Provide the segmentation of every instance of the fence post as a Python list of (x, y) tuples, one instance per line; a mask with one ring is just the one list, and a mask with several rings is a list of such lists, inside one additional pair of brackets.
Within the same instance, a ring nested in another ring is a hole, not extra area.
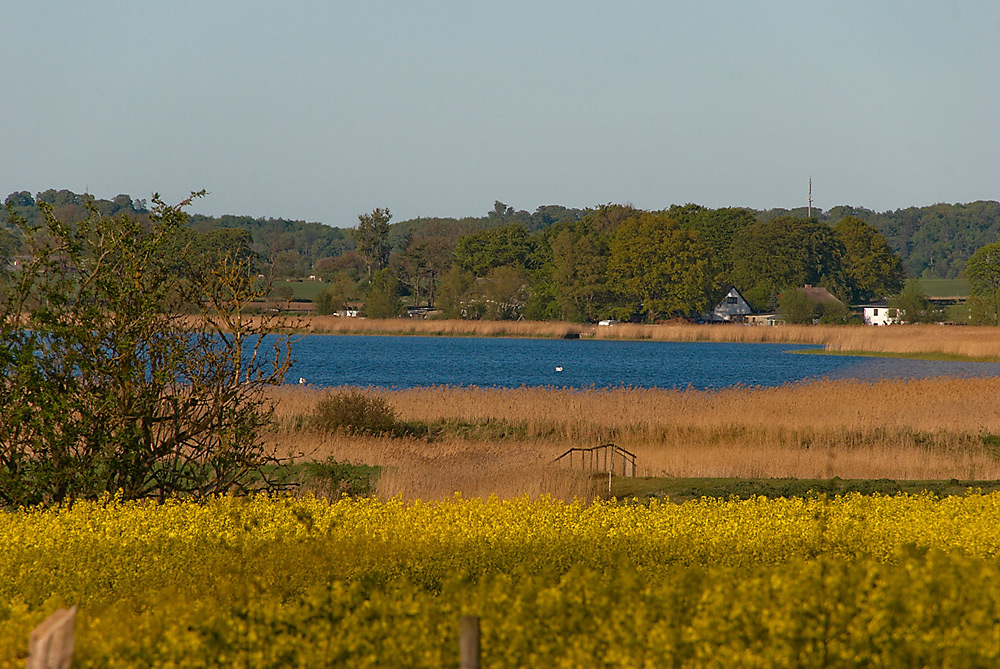
[(608, 488), (609, 500), (612, 496), (612, 482), (614, 463), (614, 449), (612, 448), (608, 449), (606, 446), (606, 452), (608, 452), (610, 456), (610, 460), (608, 470)]
[(69, 669), (72, 661), (75, 639), (75, 618), (77, 606), (67, 609), (60, 609), (51, 615), (30, 633), (29, 640), (29, 655), (27, 663), (27, 669)]
[(480, 625), (478, 616), (462, 616), (460, 623), (460, 665), (461, 669), (480, 669)]

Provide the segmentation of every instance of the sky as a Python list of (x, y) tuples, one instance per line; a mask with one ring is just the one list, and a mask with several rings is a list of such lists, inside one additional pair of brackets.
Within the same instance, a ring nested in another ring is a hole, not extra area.
[(811, 176), (814, 206), (824, 209), (846, 204), (882, 211), (912, 206), (1000, 199), (1000, 7), (996, 0), (678, 1), (354, 1), (172, 0), (164, 2), (37, 0), (6, 3), (0, 37), (0, 199), (13, 191), (65, 189), (109, 199), (121, 193), (148, 200), (155, 191), (171, 204), (202, 188), (209, 191), (189, 212), (297, 219), (350, 228), (375, 207), (388, 207), (397, 221), (418, 217), (483, 216), (498, 200), (525, 211), (552, 204), (581, 208), (616, 202), (653, 210), (684, 203), (763, 208), (806, 206)]

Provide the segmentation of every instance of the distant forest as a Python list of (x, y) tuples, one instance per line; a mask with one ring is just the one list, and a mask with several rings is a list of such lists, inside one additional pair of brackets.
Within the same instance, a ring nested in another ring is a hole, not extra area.
[[(528, 285), (528, 293), (513, 308), (521, 316), (526, 308), (536, 316), (589, 318), (616, 305), (619, 312), (637, 309), (653, 288), (644, 284), (645, 278), (627, 276), (632, 266), (645, 262), (643, 253), (689, 253), (691, 263), (706, 261), (703, 276), (687, 276), (685, 282), (698, 285), (687, 301), (688, 307), (712, 299), (721, 285), (741, 279), (741, 289), (752, 294), (760, 308), (774, 304), (781, 281), (813, 281), (848, 299), (883, 298), (877, 291), (899, 283), (884, 283), (866, 290), (850, 272), (857, 273), (860, 260), (847, 257), (857, 252), (857, 235), (877, 230), (901, 263), (903, 275), (915, 278), (957, 278), (976, 249), (1000, 239), (1000, 203), (994, 201), (914, 207), (883, 212), (848, 206), (811, 210), (814, 227), (809, 227), (806, 208), (758, 210), (743, 208), (708, 209), (697, 205), (674, 206), (658, 212), (644, 212), (625, 205), (604, 205), (584, 210), (545, 205), (531, 212), (516, 210), (499, 201), (484, 216), (460, 218), (421, 218), (392, 222), (388, 210), (359, 215), (358, 229), (336, 228), (315, 222), (230, 215), (215, 217), (192, 214), (187, 223), (193, 233), (216, 239), (215, 243), (247, 244), (281, 279), (316, 276), (339, 286), (331, 298), (336, 305), (367, 296), (378, 270), (390, 270), (394, 284), (387, 289), (410, 304), (432, 304), (441, 292), (457, 303), (469, 303), (474, 280)], [(65, 190), (48, 190), (40, 193), (16, 192), (6, 197), (5, 204), (30, 222), (40, 217), (37, 202), (47, 202), (63, 221), (83, 220), (88, 196)], [(92, 200), (104, 216), (147, 214), (147, 201), (120, 194), (111, 200)], [(641, 249), (636, 240), (644, 234), (667, 235), (673, 245)], [(794, 259), (793, 267), (775, 268), (795, 246), (810, 246), (813, 256)], [(16, 255), (16, 240), (4, 226), (0, 240), (0, 252)], [(668, 314), (685, 310), (679, 305), (655, 304)], [(756, 266), (743, 256), (760, 253)], [(600, 267), (599, 276), (587, 276), (588, 268)], [(761, 280), (761, 273), (777, 272), (770, 281)], [(660, 266), (655, 272), (681, 271)], [(0, 223), (6, 222), (6, 208), (0, 214)], [(465, 290), (465, 297), (448, 294)], [(773, 264), (762, 257), (771, 252)]]

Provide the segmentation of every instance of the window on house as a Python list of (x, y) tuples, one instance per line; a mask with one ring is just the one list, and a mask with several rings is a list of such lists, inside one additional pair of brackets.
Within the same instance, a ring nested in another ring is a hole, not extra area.
[(732, 305), (737, 304), (737, 297), (733, 296), (727, 296), (726, 300), (727, 304), (731, 304)]
[(874, 316), (878, 316), (879, 309), (873, 309), (873, 314)]

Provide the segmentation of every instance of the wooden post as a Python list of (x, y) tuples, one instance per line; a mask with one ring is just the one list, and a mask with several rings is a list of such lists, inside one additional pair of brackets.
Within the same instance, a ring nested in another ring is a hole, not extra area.
[(71, 609), (60, 609), (51, 615), (30, 633), (29, 640), (29, 655), (27, 663), (27, 669), (69, 669), (72, 661), (75, 639), (75, 617), (77, 609), (74, 605)]
[(460, 623), (460, 669), (480, 669), (480, 625), (478, 616), (462, 616)]
[(606, 448), (606, 452), (609, 452), (610, 456), (610, 460), (608, 470), (608, 486), (609, 500), (612, 496), (612, 481), (614, 462), (614, 450)]

